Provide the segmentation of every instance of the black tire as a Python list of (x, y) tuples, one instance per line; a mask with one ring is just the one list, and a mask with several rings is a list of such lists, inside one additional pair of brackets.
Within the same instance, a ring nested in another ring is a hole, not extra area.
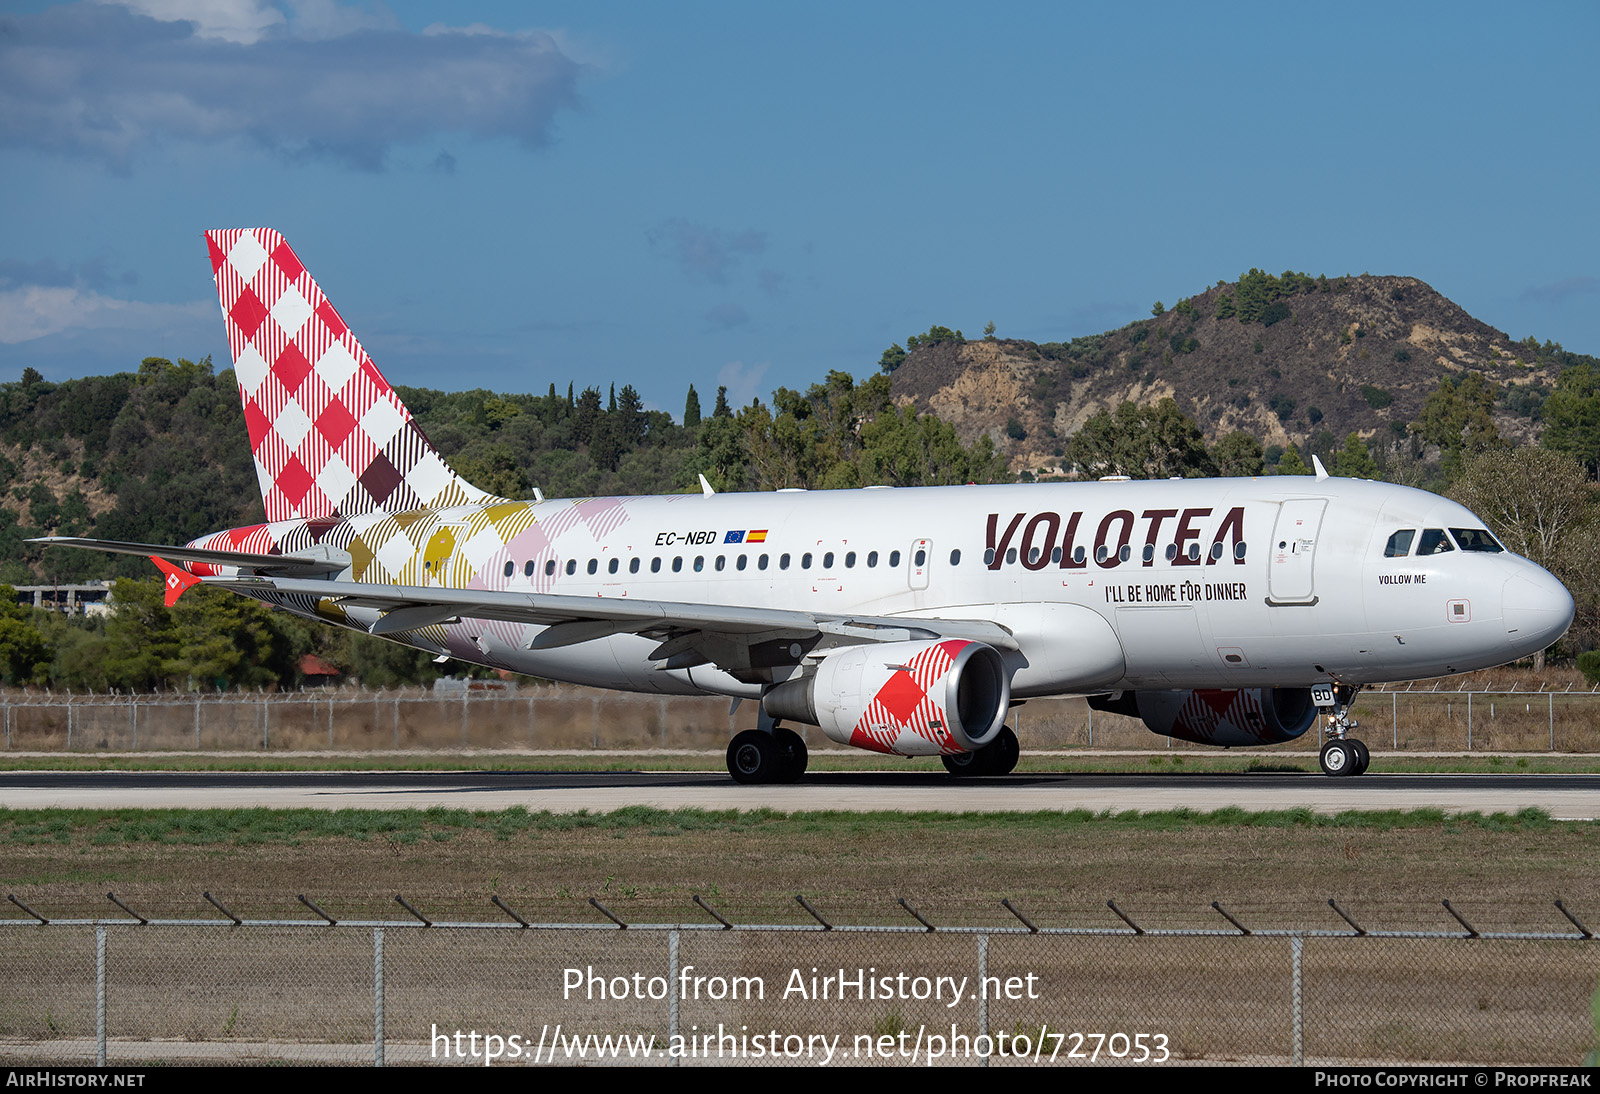
[(804, 774), (808, 765), (808, 750), (802, 737), (797, 733), (787, 728), (779, 727), (772, 734), (778, 749), (780, 757), (778, 780), (784, 782), (793, 782), (799, 780)]
[(762, 784), (777, 781), (781, 767), (782, 752), (772, 734), (755, 730), (747, 730), (736, 735), (730, 743), (726, 755), (727, 769), (734, 780), (742, 784)]
[(958, 778), (975, 777), (989, 774), (988, 766), (989, 758), (986, 749), (980, 749), (976, 752), (949, 754), (941, 757), (943, 764), (950, 775)]
[(1020, 757), (1020, 744), (1013, 730), (1008, 726), (1002, 728), (996, 739), (984, 749), (992, 754), (992, 766), (990, 774), (999, 775), (1007, 775), (1013, 771)]
[(1357, 739), (1348, 739), (1347, 743), (1356, 752), (1356, 763), (1351, 775), (1362, 775), (1366, 773), (1370, 763), (1370, 752), (1365, 743)]
[(1345, 777), (1353, 774), (1356, 763), (1356, 752), (1346, 741), (1335, 739), (1326, 743), (1321, 751), (1320, 758), (1321, 768), (1328, 777)]

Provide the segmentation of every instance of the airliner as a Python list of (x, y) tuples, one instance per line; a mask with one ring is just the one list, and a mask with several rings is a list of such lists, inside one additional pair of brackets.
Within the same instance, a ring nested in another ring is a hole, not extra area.
[(1093, 708), (1134, 715), (1159, 735), (1226, 748), (1290, 742), (1325, 718), (1321, 766), (1330, 777), (1364, 773), (1371, 757), (1348, 710), (1363, 686), (1491, 667), (1545, 650), (1571, 625), (1574, 599), (1551, 573), (1505, 550), (1479, 518), (1458, 503), (1416, 489), (1327, 475), (1249, 478), (728, 493), (633, 497), (504, 499), (479, 490), (452, 471), (279, 232), (259, 228), (209, 231), (206, 237), (268, 520), (171, 546), (53, 536), (36, 542), (150, 556), (165, 576), (169, 604), (195, 584), (216, 585), (306, 617), (400, 642), (446, 659), (602, 688), (755, 701), (758, 725), (731, 738), (726, 767), (740, 783), (795, 781), (807, 768), (807, 745), (791, 725), (815, 726), (830, 740), (884, 754), (940, 757), (952, 775), (1006, 775), (1016, 766), (1020, 745), (1006, 714), (1030, 697), (1084, 695)]

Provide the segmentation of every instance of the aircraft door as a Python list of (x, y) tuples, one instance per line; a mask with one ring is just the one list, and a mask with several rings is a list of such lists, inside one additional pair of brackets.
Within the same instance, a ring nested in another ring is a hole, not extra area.
[(932, 557), (931, 541), (927, 539), (918, 539), (913, 541), (907, 558), (907, 578), (909, 587), (914, 590), (922, 590), (928, 588)]
[(1314, 564), (1316, 544), (1327, 499), (1292, 499), (1282, 503), (1270, 544), (1269, 575), (1269, 604), (1315, 604)]

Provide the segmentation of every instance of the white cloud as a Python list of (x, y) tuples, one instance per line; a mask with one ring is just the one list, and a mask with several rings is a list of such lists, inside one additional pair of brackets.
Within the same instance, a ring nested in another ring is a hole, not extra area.
[(651, 248), (672, 257), (689, 278), (720, 284), (726, 282), (728, 273), (746, 256), (760, 253), (766, 249), (766, 234), (752, 230), (734, 233), (712, 228), (681, 218), (674, 218), (647, 232), (646, 237)]
[(511, 139), (530, 149), (548, 142), (556, 113), (575, 104), (580, 66), (546, 32), (434, 27), (419, 35), (400, 29), (385, 12), (320, 0), (129, 0), (122, 4), (84, 3), (49, 8), (37, 14), (0, 16), (0, 144), (97, 160), (122, 173), (132, 170), (143, 152), (166, 141), (219, 142), (243, 140), (293, 159), (328, 159), (365, 169), (380, 170), (392, 145), (452, 134)]
[(44, 285), (26, 285), (0, 290), (0, 344), (18, 344), (73, 330), (122, 330), (132, 333), (146, 333), (176, 326), (188, 331), (197, 321), (213, 319), (216, 308), (213, 302), (201, 301), (179, 304), (155, 304), (117, 299), (75, 287)]

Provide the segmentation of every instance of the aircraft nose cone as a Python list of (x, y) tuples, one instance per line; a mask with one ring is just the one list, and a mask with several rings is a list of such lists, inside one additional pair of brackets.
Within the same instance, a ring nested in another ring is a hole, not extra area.
[(1534, 652), (1546, 648), (1564, 634), (1574, 618), (1575, 606), (1573, 598), (1566, 588), (1551, 574), (1541, 569), (1531, 569), (1508, 578), (1503, 587), (1503, 616), (1511, 645), (1523, 652)]

